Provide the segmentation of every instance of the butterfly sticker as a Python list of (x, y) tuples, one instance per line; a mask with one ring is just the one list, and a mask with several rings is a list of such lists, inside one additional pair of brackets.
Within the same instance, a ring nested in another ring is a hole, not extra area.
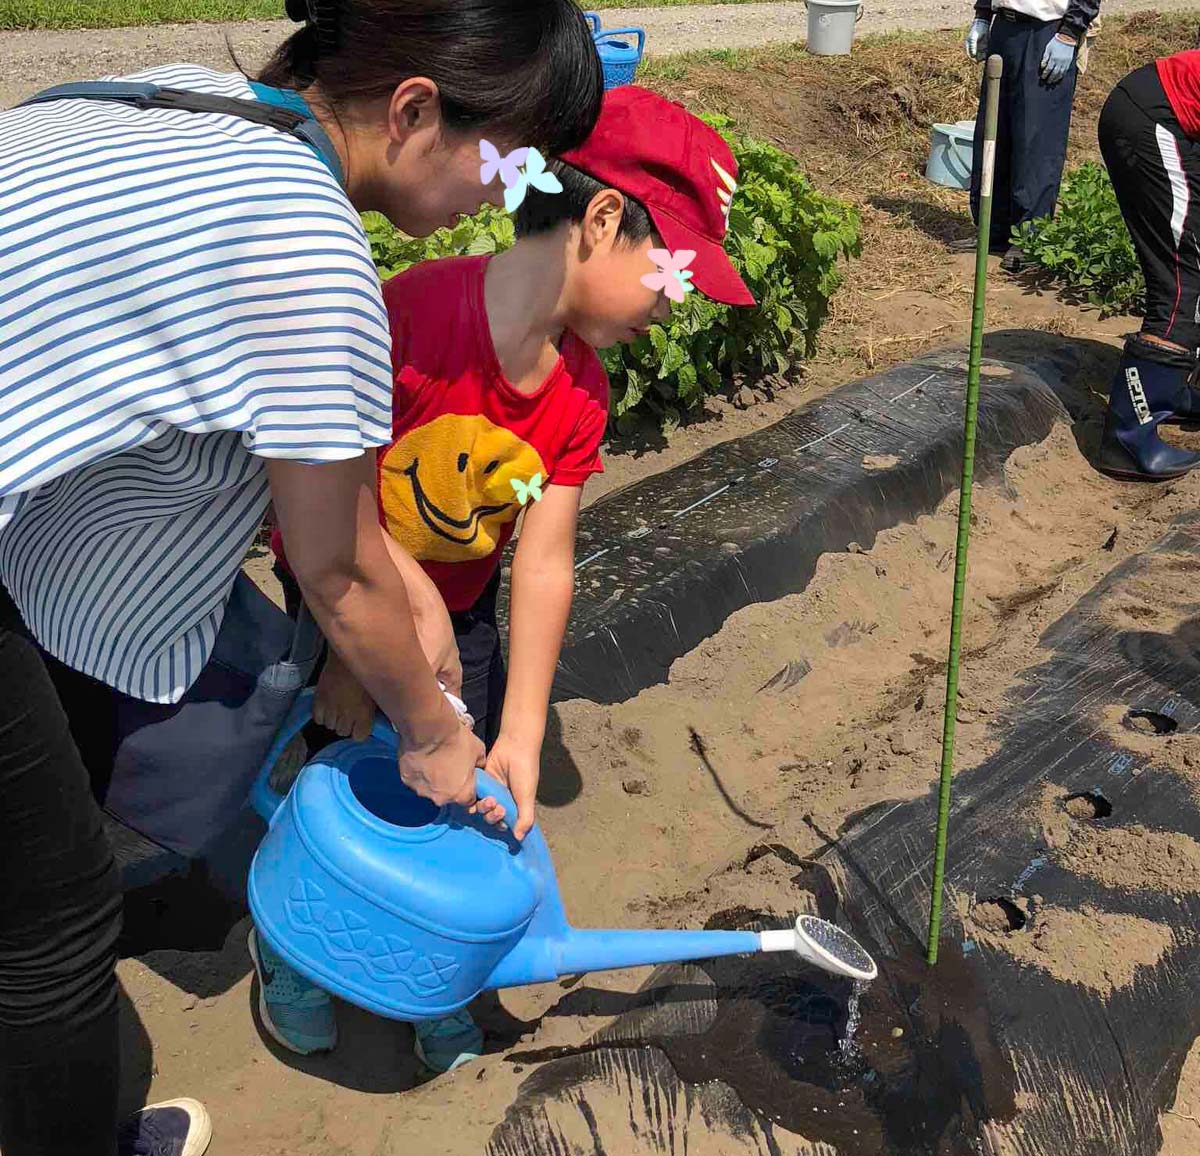
[(543, 496), (542, 487), (542, 475), (539, 471), (526, 483), (516, 478), (510, 479), (518, 502), (521, 506), (525, 506), (531, 497), (535, 502), (541, 500)]
[(527, 192), (531, 187), (548, 194), (562, 193), (562, 184), (554, 174), (546, 171), (546, 161), (536, 148), (529, 148), (525, 166), (518, 174), (518, 180), (513, 186), (505, 188), (504, 205), (507, 212), (514, 212), (523, 202)]
[(516, 185), (521, 178), (520, 167), (525, 164), (530, 150), (526, 148), (517, 148), (503, 157), (494, 144), (483, 138), (480, 142), (480, 154), (483, 162), (481, 166), (481, 180), (484, 185), (491, 185), (499, 174), (505, 188), (510, 188)]
[(657, 267), (657, 271), (641, 277), (641, 283), (652, 290), (663, 291), (669, 299), (675, 302), (683, 302), (686, 293), (692, 291), (694, 287), (690, 282), (694, 273), (686, 267), (696, 258), (696, 252), (692, 250), (679, 250), (674, 253), (664, 249), (653, 249), (647, 254)]

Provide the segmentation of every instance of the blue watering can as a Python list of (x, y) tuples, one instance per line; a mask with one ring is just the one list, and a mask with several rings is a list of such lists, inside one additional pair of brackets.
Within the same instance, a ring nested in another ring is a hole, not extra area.
[[(591, 27), (597, 50), (600, 57), (604, 76), (604, 89), (609, 89), (634, 82), (637, 68), (644, 55), (646, 34), (644, 29), (637, 27), (602, 30), (599, 15), (594, 12), (586, 12), (585, 17)], [(633, 44), (629, 40), (629, 36), (634, 38)]]
[[(272, 790), (268, 775), (285, 747), (311, 717), (311, 692), (304, 692), (283, 725), (253, 791), (252, 801), (271, 826), (251, 865), (248, 900), (258, 930), (288, 963), (328, 992), (383, 1016), (410, 1021), (442, 1017), (462, 1008), (484, 990), (544, 982), (583, 972), (768, 951), (793, 951), (818, 967), (856, 979), (873, 980), (877, 970), (869, 955), (839, 927), (804, 915), (793, 928), (765, 932), (576, 930), (567, 923), (548, 846), (536, 825), (522, 843), (455, 806), (440, 808), (406, 788), (396, 768), (398, 737), (381, 717), (368, 741), (340, 741), (322, 751), (304, 767), (285, 800)], [(497, 798), (511, 820), (518, 812), (509, 792), (479, 770), (477, 794)]]

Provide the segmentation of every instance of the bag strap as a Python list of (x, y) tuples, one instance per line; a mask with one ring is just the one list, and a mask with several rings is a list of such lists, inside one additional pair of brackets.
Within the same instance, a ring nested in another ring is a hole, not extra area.
[(323, 640), (320, 629), (305, 602), (301, 601), (297, 615), (288, 661), (293, 664), (300, 664), (308, 661), (315, 657)]
[(290, 108), (261, 101), (227, 97), (146, 83), (122, 81), (89, 81), (57, 85), (22, 101), (19, 107), (65, 99), (116, 101), (140, 109), (155, 108), (232, 116), (283, 132), (302, 140), (318, 154), (340, 184), (345, 184), (341, 161), (330, 137), (313, 117)]

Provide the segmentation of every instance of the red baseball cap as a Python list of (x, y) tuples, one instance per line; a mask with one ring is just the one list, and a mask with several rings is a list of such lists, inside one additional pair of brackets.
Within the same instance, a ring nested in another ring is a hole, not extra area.
[(697, 254), (691, 266), (694, 286), (714, 300), (733, 305), (754, 305), (755, 301), (723, 247), (729, 211), (737, 185), (738, 166), (728, 145), (715, 130), (674, 102), (636, 85), (616, 87), (605, 93), (600, 116), (589, 138), (579, 147), (561, 155), (562, 160), (606, 185), (633, 197), (644, 205), (668, 250), (692, 249)]

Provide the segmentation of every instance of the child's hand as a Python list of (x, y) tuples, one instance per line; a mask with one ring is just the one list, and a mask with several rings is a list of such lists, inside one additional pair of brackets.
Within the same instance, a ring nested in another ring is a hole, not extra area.
[(540, 746), (519, 743), (501, 733), (488, 755), (485, 770), (494, 778), (507, 786), (518, 807), (518, 819), (512, 826), (513, 833), (518, 840), (523, 840), (534, 824), (537, 788), (540, 775)]
[(371, 696), (353, 676), (331, 647), (316, 690), (313, 706), (314, 721), (342, 736), (361, 741), (370, 736), (376, 715), (376, 705)]

